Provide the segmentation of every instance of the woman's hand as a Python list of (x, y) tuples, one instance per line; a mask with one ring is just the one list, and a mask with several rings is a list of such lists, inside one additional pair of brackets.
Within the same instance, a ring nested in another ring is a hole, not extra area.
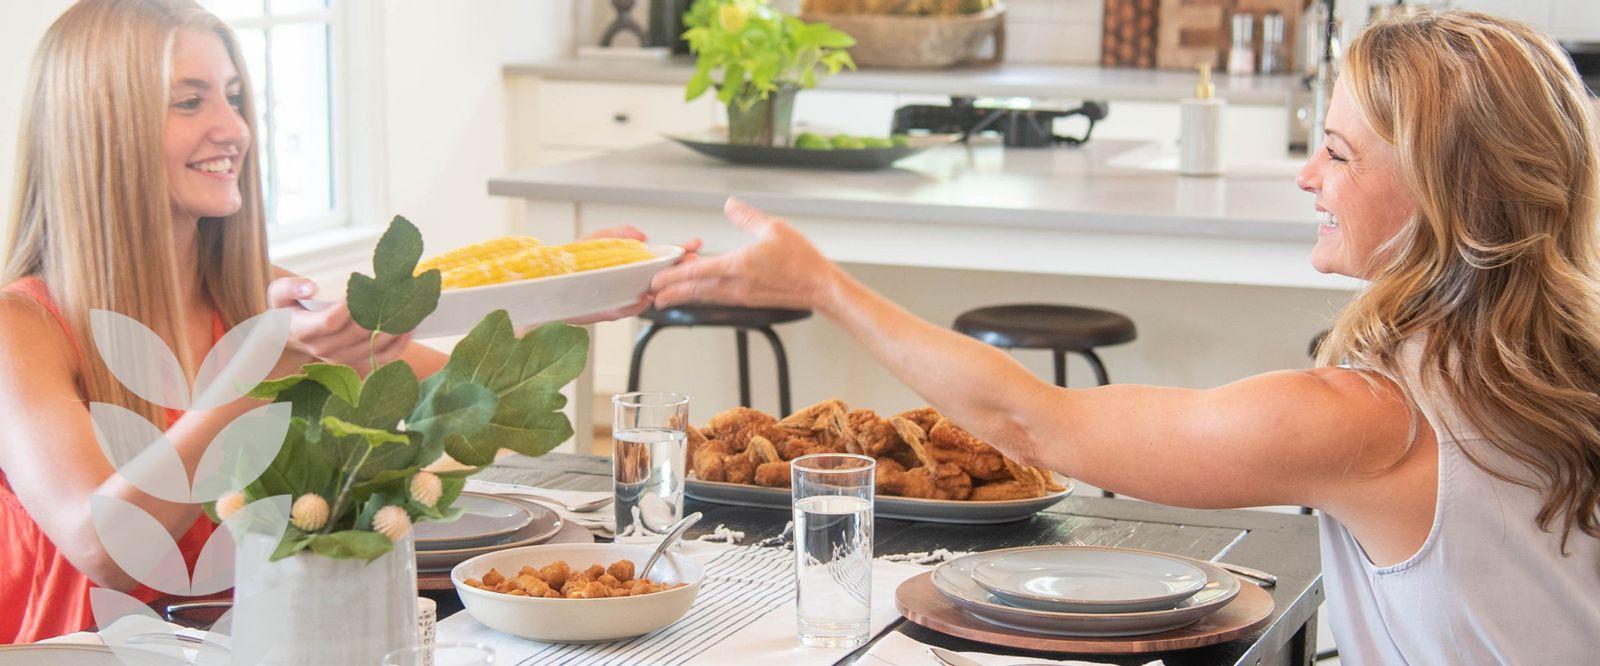
[(700, 302), (751, 307), (772, 307), (798, 309), (818, 309), (829, 305), (841, 271), (785, 221), (730, 198), (725, 205), (724, 214), (740, 228), (756, 237), (756, 243), (729, 254), (706, 258), (697, 257), (656, 274), (652, 286), (658, 307)]
[(357, 324), (351, 319), (346, 302), (341, 300), (322, 310), (310, 311), (301, 306), (297, 301), (312, 297), (317, 291), (317, 285), (310, 280), (296, 277), (285, 277), (274, 280), (269, 286), (269, 306), (275, 308), (289, 308), (293, 311), (287, 352), (305, 357), (302, 361), (314, 359), (350, 366), (363, 374), (371, 370), (369, 366), (375, 354), (379, 366), (398, 358), (411, 339), (410, 333), (402, 335), (379, 334), (374, 348), (370, 332)]
[[(653, 300), (653, 294), (647, 292), (634, 304), (621, 308), (566, 320), (566, 323), (573, 325), (584, 325), (636, 316), (649, 308)], [(631, 225), (598, 230), (585, 236), (584, 240), (603, 238), (624, 238), (648, 242), (646, 234)], [(692, 260), (702, 244), (701, 239), (692, 239), (679, 245), (686, 250), (680, 262)]]

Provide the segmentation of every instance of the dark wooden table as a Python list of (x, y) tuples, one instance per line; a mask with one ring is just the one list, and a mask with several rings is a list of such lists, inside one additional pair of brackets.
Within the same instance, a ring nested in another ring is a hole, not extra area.
[[(1318, 545), (1318, 529), (1314, 517), (1244, 510), (1189, 510), (1127, 500), (1072, 496), (1027, 521), (993, 525), (956, 525), (877, 519), (874, 525), (874, 553), (879, 555), (930, 551), (939, 548), (968, 551), (1065, 542), (1072, 537), (1091, 545), (1120, 546), (1166, 552), (1203, 560), (1219, 560), (1260, 569), (1278, 575), (1278, 585), (1270, 590), (1277, 606), (1266, 628), (1251, 637), (1206, 648), (1123, 657), (1100, 655), (1084, 657), (1096, 661), (1136, 665), (1160, 658), (1169, 666), (1228, 664), (1310, 664), (1316, 647), (1316, 612), (1323, 598)], [(610, 489), (610, 460), (602, 457), (550, 454), (536, 459), (512, 455), (480, 473), (478, 478), (553, 488), (600, 490)], [(686, 510), (704, 512), (705, 518), (689, 533), (690, 539), (722, 525), (746, 533), (746, 543), (780, 534), (791, 517), (787, 510), (718, 505), (689, 499)], [(1014, 651), (944, 635), (902, 620), (889, 627), (919, 641), (948, 648), (1058, 659), (1071, 655)], [(461, 609), (452, 592), (434, 593), (441, 618)], [(865, 648), (842, 662), (853, 663)]]

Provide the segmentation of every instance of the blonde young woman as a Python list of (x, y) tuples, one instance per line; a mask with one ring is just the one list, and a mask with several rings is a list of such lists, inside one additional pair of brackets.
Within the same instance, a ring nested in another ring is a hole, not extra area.
[[(656, 281), (658, 306), (697, 301), (818, 309), (843, 328), (925, 399), (1008, 453), (1121, 493), (1189, 508), (1304, 504), (1322, 509), (1324, 571), (1334, 636), (1346, 661), (1364, 664), (1589, 663), (1600, 625), (1600, 285), (1600, 240), (1595, 230), (1600, 181), (1595, 127), (1585, 91), (1561, 49), (1528, 27), (1472, 13), (1448, 12), (1376, 23), (1351, 44), (1328, 117), (1324, 149), (1311, 156), (1298, 176), (1321, 221), (1311, 263), (1317, 270), (1359, 277), (1371, 282), (1339, 316), (1316, 369), (1263, 374), (1207, 391), (1129, 385), (1070, 391), (1041, 382), (1004, 353), (909, 315), (844, 274), (783, 221), (730, 201), (728, 216), (759, 239), (750, 248), (668, 269)], [(1183, 460), (1184, 465), (1148, 465), (1149, 460)]]
[[(84, 0), (65, 12), (48, 31), (38, 49), (26, 102), (17, 169), (19, 179), (12, 234), (0, 275), (0, 501), (0, 643), (29, 642), (91, 626), (88, 591), (91, 584), (126, 590), (147, 601), (156, 598), (119, 568), (99, 542), (89, 510), (90, 494), (110, 495), (137, 505), (173, 533), (190, 565), (213, 528), (196, 506), (164, 502), (142, 493), (117, 474), (98, 447), (85, 401), (117, 403), (167, 427), (167, 435), (191, 471), (212, 438), (235, 417), (260, 404), (245, 399), (216, 409), (183, 414), (144, 403), (118, 384), (88, 339), (90, 309), (109, 309), (140, 321), (164, 338), (191, 377), (223, 330), (271, 307), (287, 307), (315, 293), (316, 285), (273, 268), (267, 259), (250, 84), (233, 34), (224, 24), (189, 0)], [(367, 369), (368, 337), (341, 304), (321, 312), (294, 312), (289, 345), (271, 376), (285, 375), (315, 358)], [(380, 363), (402, 357), (422, 376), (443, 366), (444, 356), (396, 336), (382, 335), (375, 346)], [(593, 316), (590, 321), (632, 314), (648, 301), (630, 309)], [(629, 227), (599, 234), (643, 237)]]

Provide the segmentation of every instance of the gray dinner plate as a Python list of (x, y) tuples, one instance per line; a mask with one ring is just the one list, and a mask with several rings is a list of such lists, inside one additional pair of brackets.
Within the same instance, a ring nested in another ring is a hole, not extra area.
[(115, 651), (103, 645), (47, 643), (17, 645), (0, 645), (0, 666), (184, 666), (190, 662), (157, 653), (128, 648), (123, 648)]
[[(1072, 491), (1073, 481), (1057, 474), (1056, 480), (1065, 489), (1036, 498), (997, 501), (935, 500), (876, 495), (874, 505), (875, 517), (931, 522), (967, 524), (991, 524), (1024, 520), (1062, 500)], [(691, 498), (714, 503), (758, 507), (790, 509), (793, 502), (790, 489), (721, 482), (709, 482), (690, 478), (685, 482), (685, 493)]]
[(965, 556), (940, 565), (932, 574), (932, 582), (939, 591), (970, 615), (995, 625), (1026, 632), (1073, 637), (1107, 637), (1140, 635), (1161, 632), (1192, 624), (1223, 607), (1239, 593), (1240, 583), (1234, 576), (1210, 564), (1184, 558), (1206, 574), (1206, 583), (1201, 590), (1170, 609), (1138, 612), (1106, 613), (1075, 613), (1048, 611), (1016, 607), (991, 594), (972, 579), (972, 569), (986, 558), (997, 554), (1033, 550), (1067, 548), (1103, 550), (1133, 550), (1088, 546), (1038, 546), (999, 550)]
[(728, 142), (725, 132), (712, 130), (694, 134), (665, 136), (701, 154), (734, 163), (773, 166), (847, 170), (869, 170), (887, 168), (895, 162), (932, 147), (953, 143), (960, 135), (946, 134), (910, 137), (909, 145), (880, 148), (813, 150), (782, 146), (766, 146), (734, 144)]
[(1013, 606), (1053, 611), (1091, 613), (1152, 611), (1173, 608), (1177, 603), (1199, 591), (1207, 582), (1204, 571), (1182, 559), (1162, 554), (1122, 550), (1105, 550), (1065, 547), (1002, 553), (984, 559), (974, 566), (972, 576), (975, 582)]
[(416, 555), (418, 570), (431, 572), (448, 571), (457, 564), (478, 555), (508, 548), (540, 544), (552, 538), (562, 529), (563, 521), (556, 512), (533, 502), (509, 496), (498, 497), (464, 492), (462, 496), (484, 496), (514, 502), (529, 512), (533, 519), (522, 528), (491, 543), (470, 547), (430, 550), (417, 550)]
[(448, 522), (422, 521), (414, 527), (415, 545), (418, 550), (437, 550), (478, 546), (497, 543), (533, 522), (532, 512), (520, 503), (506, 498), (489, 495), (463, 492), (453, 504), (453, 508), (460, 508), (463, 512), (456, 520)]

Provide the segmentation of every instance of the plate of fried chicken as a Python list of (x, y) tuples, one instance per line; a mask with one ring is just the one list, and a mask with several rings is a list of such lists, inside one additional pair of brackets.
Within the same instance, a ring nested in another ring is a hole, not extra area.
[(690, 498), (717, 503), (780, 508), (791, 506), (789, 461), (807, 454), (832, 452), (865, 454), (877, 459), (875, 512), (878, 517), (949, 523), (994, 523), (1021, 520), (1060, 501), (1070, 492), (1072, 481), (1044, 469), (1021, 465), (927, 406), (885, 418), (868, 409), (852, 409), (839, 399), (820, 402), (781, 419), (754, 409), (738, 407), (716, 414), (705, 428), (689, 427), (687, 457), (690, 473), (685, 489)]

